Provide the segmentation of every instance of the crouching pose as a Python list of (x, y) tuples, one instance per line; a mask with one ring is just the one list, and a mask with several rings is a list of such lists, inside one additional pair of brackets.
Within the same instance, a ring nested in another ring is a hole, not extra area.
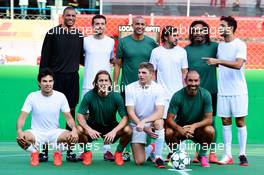
[[(38, 83), (40, 90), (29, 94), (23, 106), (19, 117), (17, 123), (17, 142), (20, 147), (31, 152), (31, 165), (35, 166), (39, 165), (39, 149), (44, 143), (51, 147), (55, 149), (54, 154), (54, 165), (58, 166), (62, 165), (61, 147), (64, 147), (64, 144), (70, 144), (74, 143), (78, 141), (78, 136), (76, 126), (74, 121), (71, 115), (69, 106), (65, 95), (57, 91), (53, 90), (54, 76), (52, 72), (48, 69), (43, 69), (38, 75)], [(71, 127), (72, 131), (68, 131), (64, 129), (59, 129), (59, 121), (60, 111), (63, 113), (68, 125)], [(24, 125), (25, 121), (27, 117), (30, 112), (32, 112), (32, 116), (31, 129), (24, 131), (22, 129)]]
[[(115, 163), (118, 165), (123, 165), (122, 152), (125, 147), (130, 141), (132, 131), (128, 125), (128, 119), (125, 108), (123, 100), (120, 94), (111, 90), (111, 86), (112, 82), (110, 75), (107, 71), (102, 70), (97, 73), (94, 80), (94, 89), (90, 90), (85, 94), (80, 106), (79, 111), (77, 118), (79, 125), (77, 126), (78, 134), (80, 139), (79, 142), (84, 144), (84, 153), (80, 156), (82, 160), (84, 165), (90, 165), (92, 162), (92, 153), (90, 149), (91, 147), (89, 143), (100, 138), (104, 138), (104, 142), (115, 143), (120, 137), (120, 141), (118, 145), (114, 156), (115, 158)], [(118, 124), (116, 118), (117, 110), (122, 119)]]

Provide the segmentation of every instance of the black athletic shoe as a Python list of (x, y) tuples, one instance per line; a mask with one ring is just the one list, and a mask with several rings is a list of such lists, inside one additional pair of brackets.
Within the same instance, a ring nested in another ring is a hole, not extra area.
[(77, 162), (78, 160), (75, 153), (72, 153), (72, 151), (67, 151), (66, 160), (70, 162)]
[(173, 153), (168, 153), (167, 158), (166, 156), (165, 162), (169, 162)]
[(240, 162), (240, 166), (248, 166), (248, 162), (246, 156), (244, 155), (240, 155), (239, 158)]
[(130, 160), (130, 156), (129, 152), (124, 152), (122, 155), (122, 157), (124, 161), (125, 162), (129, 162)]
[(155, 166), (158, 168), (165, 168), (166, 167), (163, 160), (159, 158), (158, 157), (155, 161)]
[(48, 160), (48, 154), (45, 152), (43, 152), (39, 154), (39, 162), (47, 162)]

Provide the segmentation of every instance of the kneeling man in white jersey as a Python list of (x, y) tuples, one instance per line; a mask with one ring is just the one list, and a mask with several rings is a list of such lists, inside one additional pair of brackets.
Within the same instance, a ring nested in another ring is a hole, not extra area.
[[(138, 76), (139, 80), (130, 84), (126, 88), (125, 93), (127, 110), (130, 121), (130, 125), (132, 128), (132, 137), (131, 144), (133, 155), (136, 165), (140, 165), (143, 164), (150, 153), (155, 147), (154, 156), (155, 154), (155, 164), (157, 168), (165, 168), (165, 166), (161, 156), (162, 154), (164, 143), (164, 135), (163, 118), (165, 100), (164, 99), (164, 91), (162, 87), (152, 80), (154, 73), (154, 68), (152, 64), (144, 62), (139, 65), (138, 72)], [(156, 139), (154, 144), (148, 146), (145, 151), (145, 146), (147, 142), (147, 136), (149, 136)], [(150, 129), (154, 128), (155, 132)]]

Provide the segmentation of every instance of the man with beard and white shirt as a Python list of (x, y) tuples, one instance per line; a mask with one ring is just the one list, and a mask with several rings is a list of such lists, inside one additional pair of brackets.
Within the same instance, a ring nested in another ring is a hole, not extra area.
[[(177, 45), (178, 37), (178, 33), (176, 28), (172, 26), (165, 26), (162, 32), (161, 39), (163, 45), (156, 48), (152, 50), (150, 61), (153, 65), (155, 70), (156, 75), (157, 83), (161, 85), (165, 91), (165, 105), (163, 119), (167, 119), (167, 113), (170, 101), (173, 94), (184, 87), (184, 80), (188, 71), (187, 53), (184, 49)], [(168, 160), (173, 153), (170, 152), (167, 157)], [(180, 145), (184, 147), (184, 144)]]
[(246, 60), (247, 54), (247, 48), (245, 43), (234, 35), (237, 27), (237, 21), (233, 17), (229, 16), (227, 17), (223, 16), (220, 20), (220, 29), (221, 35), (224, 39), (225, 42), (219, 44), (218, 48), (217, 57), (219, 59), (211, 58), (206, 62), (210, 65), (219, 65), (218, 95), (217, 108), (218, 116), (222, 117), (223, 131), (223, 136), (225, 151), (223, 158), (217, 163), (221, 165), (234, 164), (231, 151), (232, 143), (232, 116), (235, 118), (238, 131), (238, 138), (240, 150), (240, 154), (239, 158), (241, 166), (247, 166), (248, 162), (246, 156), (247, 129), (244, 117), (248, 115), (248, 93), (246, 81), (244, 73), (244, 65)]
[(177, 45), (178, 37), (177, 28), (170, 26), (165, 26), (162, 32), (161, 39), (163, 45), (153, 49), (151, 54), (150, 61), (153, 65), (155, 70), (157, 82), (159, 84), (164, 88), (165, 92), (165, 98), (166, 102), (165, 107), (164, 114), (163, 118), (166, 119), (169, 102), (173, 94), (179, 90), (183, 88), (184, 82), (188, 69), (187, 55), (185, 50), (181, 47)]
[[(82, 99), (86, 93), (94, 88), (93, 83), (94, 78), (98, 71), (102, 70), (106, 70), (111, 76), (111, 68), (110, 61), (113, 60), (114, 54), (114, 39), (111, 38), (105, 35), (106, 19), (106, 17), (102, 15), (95, 15), (92, 19), (93, 34), (84, 38), (84, 51), (85, 55), (84, 74), (82, 92)], [(104, 144), (103, 148), (104, 154), (104, 159), (114, 161), (114, 157), (110, 151), (110, 145), (108, 144)]]

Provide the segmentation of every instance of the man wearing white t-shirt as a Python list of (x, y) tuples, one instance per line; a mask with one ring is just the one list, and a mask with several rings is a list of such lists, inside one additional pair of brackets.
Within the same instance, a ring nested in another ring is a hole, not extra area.
[[(71, 115), (69, 106), (65, 95), (57, 91), (53, 90), (54, 78), (54, 74), (48, 69), (44, 69), (39, 73), (38, 78), (38, 83), (40, 90), (29, 94), (23, 106), (19, 117), (17, 123), (17, 141), (20, 147), (31, 152), (31, 165), (35, 166), (39, 165), (39, 155), (37, 147), (41, 148), (40, 147), (44, 144), (49, 144), (49, 146), (55, 146), (54, 159), (54, 165), (58, 166), (62, 165), (62, 155), (61, 155), (59, 143), (65, 143), (69, 144), (74, 143), (78, 141), (78, 136), (75, 123)], [(72, 131), (68, 131), (64, 129), (59, 129), (59, 120), (60, 112), (63, 112), (65, 118)], [(22, 129), (24, 125), (25, 121), (27, 117), (30, 112), (32, 112), (32, 116), (31, 129), (24, 131)]]
[(239, 158), (241, 166), (247, 166), (248, 162), (245, 154), (246, 150), (247, 134), (247, 130), (245, 122), (245, 118), (248, 114), (248, 93), (247, 86), (244, 73), (244, 65), (246, 60), (247, 54), (247, 48), (245, 43), (241, 40), (235, 37), (234, 33), (237, 27), (237, 21), (233, 17), (229, 16), (227, 17), (221, 17), (220, 29), (220, 33), (222, 37), (224, 37), (225, 42), (219, 44), (217, 54), (217, 59), (211, 58), (206, 62), (210, 65), (219, 65), (218, 95), (217, 108), (218, 116), (222, 117), (223, 131), (225, 154), (222, 159), (222, 160), (217, 163), (222, 165), (227, 164), (233, 164), (233, 160), (231, 151), (232, 137), (232, 115), (236, 120), (236, 124), (238, 131), (238, 138), (240, 149), (240, 154)]
[[(139, 80), (135, 82), (128, 85), (125, 90), (126, 103), (128, 115), (130, 119), (130, 125), (132, 128), (132, 137), (131, 144), (133, 155), (136, 165), (142, 165), (145, 161), (148, 154), (154, 149), (152, 145), (150, 145), (145, 149), (147, 135), (155, 139), (155, 164), (157, 168), (165, 168), (165, 166), (161, 156), (162, 156), (163, 147), (164, 143), (164, 130), (162, 117), (164, 112), (164, 91), (161, 86), (152, 80), (154, 73), (154, 66), (150, 63), (144, 62), (139, 65), (138, 72), (138, 76)], [(154, 133), (151, 128), (155, 129)]]
[[(93, 83), (96, 74), (101, 70), (106, 70), (111, 76), (111, 67), (110, 63), (114, 56), (114, 39), (111, 38), (105, 35), (106, 20), (105, 16), (101, 15), (95, 15), (92, 19), (93, 35), (88, 36), (84, 38), (84, 50), (85, 56), (84, 73), (82, 93), (82, 99), (86, 93), (94, 88)], [(104, 144), (103, 148), (104, 154), (104, 159), (107, 160), (114, 161), (114, 157), (112, 153), (110, 152), (110, 148), (111, 148), (109, 144)], [(82, 155), (80, 159), (81, 161), (82, 157)]]
[(101, 15), (95, 15), (92, 19), (93, 35), (90, 35), (84, 38), (84, 51), (85, 55), (84, 74), (82, 93), (82, 97), (90, 90), (94, 89), (93, 82), (96, 74), (101, 70), (107, 70), (110, 74), (111, 76), (111, 69), (110, 60), (112, 60), (114, 56), (114, 39), (111, 38), (105, 35), (106, 20), (105, 16)]
[(167, 112), (170, 100), (173, 94), (179, 90), (183, 88), (184, 79), (185, 79), (188, 69), (187, 53), (183, 48), (177, 45), (178, 37), (177, 28), (170, 26), (165, 26), (162, 32), (161, 39), (163, 45), (156, 48), (152, 50), (150, 61), (153, 65), (156, 72), (157, 83), (161, 85), (165, 91), (165, 106), (163, 119), (167, 119)]

